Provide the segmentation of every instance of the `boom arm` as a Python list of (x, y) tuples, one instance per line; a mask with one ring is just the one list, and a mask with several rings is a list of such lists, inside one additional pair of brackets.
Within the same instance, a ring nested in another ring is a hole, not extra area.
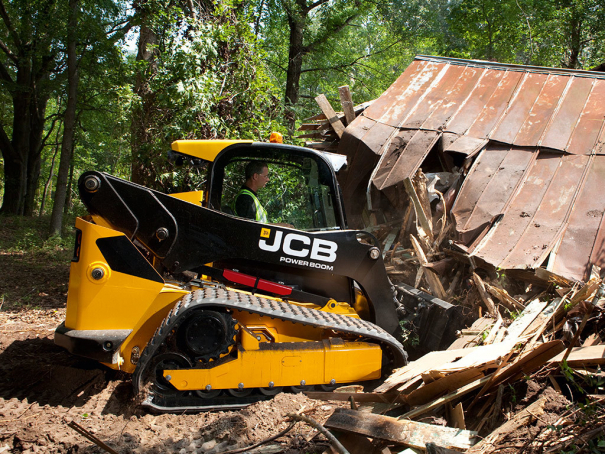
[[(82, 175), (78, 184), (81, 198), (91, 214), (100, 217), (112, 227), (125, 233), (132, 241), (136, 240), (157, 258), (168, 271), (175, 273), (195, 269), (212, 262), (254, 261), (297, 274), (306, 273), (324, 280), (339, 277), (350, 278), (357, 282), (366, 294), (370, 308), (372, 322), (394, 335), (398, 330), (398, 319), (395, 311), (394, 294), (375, 238), (366, 232), (349, 230), (306, 232), (279, 226), (273, 226), (235, 217), (187, 202), (107, 174), (93, 171)], [(306, 291), (313, 291), (312, 281)]]

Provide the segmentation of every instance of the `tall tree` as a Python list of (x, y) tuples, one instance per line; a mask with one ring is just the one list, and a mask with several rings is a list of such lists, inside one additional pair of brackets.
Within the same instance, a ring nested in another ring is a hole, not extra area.
[[(288, 114), (289, 126), (294, 127), (295, 116), (293, 107), (297, 105), (299, 99), (301, 75), (308, 69), (304, 68), (305, 59), (310, 55), (316, 52), (321, 52), (322, 47), (331, 41), (336, 40), (346, 27), (352, 25), (354, 20), (365, 15), (369, 11), (374, 9), (374, 2), (362, 0), (269, 0), (261, 3), (261, 9), (256, 13), (267, 17), (267, 25), (274, 28), (265, 32), (269, 34), (274, 34), (274, 39), (268, 41), (269, 45), (283, 46), (275, 40), (284, 40), (287, 44), (287, 60), (285, 66), (278, 62), (281, 58), (274, 54), (272, 59), (285, 74), (285, 85), (284, 98), (286, 105), (290, 107)], [(280, 31), (281, 27), (285, 27), (285, 34)]]
[(50, 0), (29, 1), (25, 0), (15, 0), (6, 4), (4, 0), (0, 0), (0, 79), (1, 87), (9, 96), (12, 102), (12, 124), (0, 123), (0, 149), (4, 162), (4, 197), (0, 213), (32, 215), (34, 207), (34, 198), (40, 171), (40, 156), (42, 149), (46, 107), (49, 98), (57, 80), (52, 76), (61, 69), (57, 37), (62, 35), (65, 29), (60, 17), (67, 17), (63, 3)]
[(199, 6), (192, 15), (189, 3), (176, 2), (168, 6), (147, 0), (140, 8), (141, 31), (136, 68), (131, 135), (132, 147), (132, 179), (137, 183), (172, 191), (187, 177), (166, 165), (165, 153), (173, 140), (187, 138), (254, 138), (267, 137), (271, 128), (280, 129), (275, 120), (281, 112), (274, 87), (268, 77), (261, 59), (263, 54), (258, 47), (250, 25), (252, 21), (245, 10), (239, 7), (238, 2), (205, 3), (193, 2)]
[(74, 141), (74, 137), (76, 118), (76, 111), (78, 87), (77, 53), (76, 48), (77, 41), (78, 13), (79, 0), (69, 0), (69, 8), (67, 40), (67, 92), (67, 104), (64, 119), (63, 136), (55, 196), (50, 224), (50, 236), (61, 234), (62, 221), (67, 189), (67, 182)]

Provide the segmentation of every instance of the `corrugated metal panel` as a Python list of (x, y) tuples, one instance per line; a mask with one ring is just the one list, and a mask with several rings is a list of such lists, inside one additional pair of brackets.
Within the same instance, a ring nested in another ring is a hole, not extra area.
[(564, 276), (569, 276), (581, 279), (586, 277), (591, 259), (595, 260), (597, 265), (603, 266), (603, 248), (602, 239), (604, 234), (603, 229), (603, 215), (605, 211), (605, 197), (603, 197), (603, 183), (605, 179), (605, 156), (592, 156), (590, 167), (585, 183), (580, 194), (576, 200), (563, 237), (554, 262), (553, 271)]
[(413, 136), (403, 151), (392, 165), (390, 171), (380, 186), (376, 186), (380, 190), (382, 190), (395, 185), (401, 182), (405, 179), (414, 175), (440, 136), (440, 133), (435, 131), (425, 131), (419, 130)]
[(547, 80), (533, 107), (527, 116), (521, 129), (514, 140), (514, 144), (520, 146), (537, 146), (548, 124), (549, 120), (557, 107), (564, 91), (570, 82), (570, 78), (550, 75)]
[(504, 268), (534, 268), (542, 264), (558, 238), (570, 210), (589, 159), (585, 156), (564, 156), (560, 154), (540, 152), (510, 203), (498, 225), (489, 233), (489, 240), (484, 243), (472, 253), (497, 266)]
[(597, 140), (602, 129), (605, 117), (605, 81), (599, 81), (595, 82), (574, 130), (571, 137), (567, 152), (575, 154), (588, 154), (597, 146)]
[(503, 213), (518, 186), (523, 182), (524, 175), (537, 155), (536, 151), (531, 149), (513, 148), (507, 145), (491, 144), (483, 151), (467, 176), (454, 205), (452, 212), (455, 218), (457, 229), (463, 242), (468, 243), (486, 226), (493, 217)]
[(595, 81), (587, 78), (573, 78), (572, 83), (565, 95), (564, 99), (560, 106), (546, 131), (545, 136), (541, 143), (541, 146), (560, 150), (565, 150), (574, 129)]

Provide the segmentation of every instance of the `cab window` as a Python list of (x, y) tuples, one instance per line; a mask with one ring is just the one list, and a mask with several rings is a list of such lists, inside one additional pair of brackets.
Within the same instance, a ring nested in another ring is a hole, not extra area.
[[(269, 180), (266, 186), (258, 191), (258, 198), (267, 211), (269, 223), (285, 223), (293, 225), (296, 229), (305, 230), (322, 230), (339, 228), (335, 211), (333, 189), (329, 183), (329, 179), (322, 175), (326, 170), (319, 167), (324, 164), (308, 157), (289, 157), (289, 159), (279, 159), (279, 155), (265, 160), (269, 169)], [(239, 156), (230, 160), (224, 167), (224, 173), (220, 204), (222, 211), (233, 213), (235, 199), (245, 181), (245, 168), (248, 162), (258, 157)]]

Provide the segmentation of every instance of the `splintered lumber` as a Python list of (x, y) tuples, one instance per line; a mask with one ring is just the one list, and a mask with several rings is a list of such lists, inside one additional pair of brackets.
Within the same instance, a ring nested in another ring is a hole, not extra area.
[(484, 375), (481, 371), (473, 368), (469, 368), (448, 375), (425, 385), (404, 396), (405, 402), (412, 406), (416, 406), (425, 404), (438, 397), (449, 392), (456, 390), (465, 385), (483, 377)]
[(446, 448), (467, 449), (475, 444), (477, 433), (472, 431), (450, 428), (412, 421), (404, 421), (386, 416), (364, 413), (352, 410), (337, 408), (326, 422), (325, 427), (345, 432), (360, 434), (376, 439), (384, 440), (424, 450), (427, 443), (431, 442)]
[(421, 267), (429, 285), (432, 293), (436, 296), (441, 299), (447, 298), (446, 293), (437, 275), (433, 272), (425, 267), (428, 263), (428, 261), (418, 241), (413, 235), (409, 235), (414, 249), (419, 260)]
[(347, 124), (348, 126), (355, 118), (355, 113), (351, 94), (348, 85), (346, 85), (338, 88), (341, 103)]
[(546, 402), (546, 398), (543, 397), (526, 408), (517, 414), (511, 419), (495, 430), (485, 438), (466, 451), (467, 454), (481, 454), (489, 450), (497, 443), (499, 439), (514, 431), (520, 427), (525, 426), (544, 413), (544, 409)]
[(536, 268), (535, 273), (536, 277), (557, 285), (564, 287), (573, 287), (577, 282), (547, 270), (543, 268)]
[(408, 412), (398, 418), (400, 420), (407, 419), (411, 419), (419, 416), (440, 406), (457, 399), (482, 386), (491, 378), (491, 374), (462, 387), (453, 392)]
[(515, 361), (498, 373), (493, 381), (494, 386), (517, 379), (530, 374), (544, 365), (553, 357), (563, 351), (565, 347), (562, 341), (558, 340), (547, 342), (538, 346), (528, 353), (517, 358)]
[(339, 118), (324, 94), (321, 94), (315, 98), (315, 100), (330, 123), (330, 124), (340, 139), (344, 132), (345, 128), (343, 124)]
[[(572, 367), (587, 367), (605, 364), (605, 345), (598, 345), (594, 346), (573, 348), (567, 359), (568, 365)], [(563, 359), (564, 353), (560, 353), (549, 362), (559, 364)]]
[(522, 304), (515, 299), (509, 295), (507, 291), (493, 286), (486, 282), (484, 282), (485, 287), (488, 292), (493, 296), (498, 299), (501, 303), (511, 311), (518, 310), (523, 310), (524, 308), (523, 304)]
[(386, 379), (384, 383), (374, 390), (379, 393), (387, 392), (411, 380), (425, 372), (432, 369), (437, 365), (444, 365), (461, 358), (473, 352), (476, 348), (471, 348), (454, 350), (438, 351), (431, 352), (401, 368), (396, 370), (391, 376)]
[(422, 204), (418, 195), (410, 178), (409, 177), (403, 180), (405, 189), (413, 204), (417, 218), (422, 228), (431, 239), (432, 241), (432, 225), (429, 219), (430, 213), (425, 213)]
[(534, 299), (529, 303), (521, 314), (513, 322), (508, 329), (509, 334), (505, 341), (508, 339), (514, 341), (522, 335), (547, 306), (548, 302), (543, 302), (538, 299)]
[(495, 304), (491, 298), (487, 293), (483, 280), (473, 271), (472, 278), (476, 286), (482, 300), (490, 313), (494, 318), (499, 319), (500, 315), (496, 308)]
[(390, 396), (384, 393), (356, 393), (334, 392), (309, 391), (303, 393), (308, 397), (312, 399), (330, 401), (348, 401), (351, 397), (358, 403), (395, 403), (400, 401), (400, 396)]

